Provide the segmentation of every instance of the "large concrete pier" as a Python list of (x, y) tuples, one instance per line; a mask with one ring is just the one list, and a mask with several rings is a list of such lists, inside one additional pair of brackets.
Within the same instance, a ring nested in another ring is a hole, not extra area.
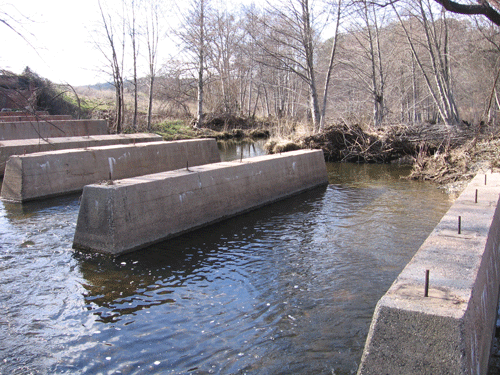
[(64, 120), (44, 121), (39, 121), (5, 122), (0, 122), (0, 140), (10, 140), (21, 139), (42, 138), (65, 137), (96, 135), (102, 135), (107, 134), (107, 124), (106, 120)]
[(24, 139), (0, 141), (0, 176), (3, 176), (6, 163), (10, 156), (15, 155), (20, 155), (29, 154), (37, 152), (42, 152), (80, 148), (121, 144), (126, 144), (161, 141), (162, 137), (155, 134), (139, 133), (133, 134), (101, 135), (94, 136), (74, 137), (60, 137), (44, 139)]
[(194, 166), (207, 163), (215, 163), (220, 162), (220, 156), (215, 139), (198, 139), (181, 141), (140, 143), (135, 145), (118, 145), (37, 153), (21, 156), (12, 156), (7, 163), (1, 191), (2, 200), (14, 202), (23, 202), (81, 191), (85, 185), (103, 181), (127, 178), (177, 169), (190, 165)]
[(303, 150), (274, 155), (251, 158), (238, 161), (217, 163), (116, 181), (111, 184), (97, 184), (84, 186), (73, 246), (78, 249), (103, 253), (115, 256), (141, 248), (168, 238), (230, 217), (317, 186), (327, 184), (327, 174), (322, 150)]
[[(376, 306), (358, 374), (392, 374), (396, 375), (431, 374), (486, 374), (497, 313), (500, 276), (500, 215), (498, 204), (500, 189), (500, 174), (495, 174), (477, 175), (457, 200)], [(428, 297), (425, 296), (426, 274), (429, 270)]]

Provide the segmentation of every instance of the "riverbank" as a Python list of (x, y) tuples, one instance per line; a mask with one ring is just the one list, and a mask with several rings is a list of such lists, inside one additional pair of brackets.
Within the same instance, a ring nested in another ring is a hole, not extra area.
[(282, 152), (298, 148), (322, 148), (326, 161), (368, 163), (392, 163), (412, 165), (413, 169), (408, 179), (430, 181), (453, 193), (459, 193), (476, 174), (488, 170), (496, 171), (500, 170), (500, 137), (497, 129), (486, 127), (477, 129), (464, 123), (458, 126), (450, 127), (443, 125), (422, 124), (410, 127), (401, 125), (382, 128), (375, 130), (365, 128), (359, 125), (349, 125), (342, 123), (326, 127), (324, 132), (295, 138), (291, 141), (282, 141), (270, 140), (267, 144), (268, 153)]
[(472, 139), (457, 147), (450, 147), (442, 150), (431, 155), (427, 155), (423, 152), (417, 155), (413, 164), (413, 168), (412, 172), (408, 178), (418, 180), (431, 181), (440, 185), (450, 191), (461, 191), (476, 174), (491, 171), (496, 172), (500, 171), (500, 138), (491, 136), (487, 138), (478, 140)]
[(328, 126), (320, 133), (313, 134), (309, 131), (299, 131), (297, 125), (290, 127), (289, 132), (276, 137), (274, 129), (278, 126), (270, 121), (242, 118), (235, 116), (207, 116), (205, 123), (203, 128), (195, 128), (182, 122), (164, 122), (156, 125), (154, 131), (166, 140), (206, 137), (216, 138), (218, 141), (252, 139), (268, 139), (265, 146), (267, 153), (278, 153), (301, 149), (323, 149), (326, 161), (339, 162), (372, 163), (394, 163), (414, 166), (408, 179), (430, 181), (452, 193), (460, 193), (473, 176), (483, 171), (500, 169), (500, 138), (498, 129), (485, 126), (479, 128), (463, 123), (454, 127), (437, 124), (394, 125), (373, 129), (366, 125), (339, 123)]
[(269, 138), (271, 125), (266, 121), (229, 115), (222, 116), (208, 115), (203, 126), (199, 128), (183, 119), (171, 120), (165, 120), (153, 125), (152, 131), (162, 136), (165, 141), (201, 138), (214, 138), (219, 141), (234, 139), (238, 140), (247, 139), (264, 139)]

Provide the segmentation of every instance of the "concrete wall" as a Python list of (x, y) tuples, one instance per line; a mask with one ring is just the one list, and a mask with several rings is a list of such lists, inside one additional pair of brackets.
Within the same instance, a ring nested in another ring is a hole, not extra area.
[(105, 135), (78, 137), (62, 137), (43, 139), (28, 139), (0, 141), (0, 176), (4, 176), (5, 165), (10, 156), (17, 155), (30, 154), (36, 152), (41, 152), (79, 148), (120, 144), (127, 144), (144, 142), (161, 141), (162, 137), (155, 134), (138, 133), (134, 134)]
[(107, 124), (106, 120), (56, 120), (51, 122), (39, 121), (9, 122), (0, 122), (0, 140), (27, 139), (35, 138), (68, 137), (78, 136), (99, 135), (107, 134)]
[[(358, 374), (487, 374), (491, 342), (494, 334), (498, 303), (500, 259), (500, 213), (497, 207), (500, 189), (500, 174), (488, 174), (485, 186), (485, 175), (477, 175), (460, 196), (376, 306)], [(430, 270), (428, 297), (424, 297), (425, 270)], [(458, 233), (458, 220), (461, 216), (461, 234)], [(478, 203), (475, 203), (476, 188), (478, 192)]]
[(10, 122), (37, 121), (45, 121), (68, 120), (72, 120), (72, 115), (17, 115), (13, 114), (9, 116), (3, 115), (5, 116), (0, 116), (0, 122)]
[[(14, 115), (25, 116), (33, 115), (33, 112), (29, 111), (0, 111), (0, 117), (6, 117)], [(37, 111), (35, 112), (37, 116), (49, 116), (49, 115), (48, 111)]]
[(186, 167), (187, 163), (192, 166), (203, 164), (220, 162), (220, 156), (215, 139), (190, 140), (169, 142), (155, 142), (141, 143), (134, 145), (119, 145), (66, 150), (31, 154), (22, 156), (12, 156), (7, 163), (1, 191), (1, 198), (6, 201), (21, 202), (81, 191), (85, 185), (112, 179), (121, 179), (172, 170)]
[(74, 248), (116, 256), (224, 219), (317, 186), (327, 184), (327, 174), (322, 150), (304, 150), (245, 159), (238, 161), (217, 163), (134, 178), (115, 181), (113, 185), (104, 184), (88, 185), (84, 188), (73, 245)]

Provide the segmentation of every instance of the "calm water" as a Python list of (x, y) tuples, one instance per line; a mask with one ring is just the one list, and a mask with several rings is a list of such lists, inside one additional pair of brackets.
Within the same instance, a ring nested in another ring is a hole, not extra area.
[[(0, 374), (144, 374), (148, 373), (183, 374), (353, 374), (357, 369), (375, 305), (451, 204), (449, 197), (431, 185), (398, 179), (408, 170), (384, 165), (329, 164), (329, 185), (135, 253), (112, 260), (75, 254), (71, 248), (78, 211), (78, 196), (22, 205), (0, 204)], [(262, 153), (244, 145), (244, 156)], [(239, 158), (241, 149), (236, 149), (226, 158)]]

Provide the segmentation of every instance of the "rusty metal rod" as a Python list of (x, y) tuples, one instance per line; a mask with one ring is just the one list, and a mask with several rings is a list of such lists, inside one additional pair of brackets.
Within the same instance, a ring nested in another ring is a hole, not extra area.
[(430, 271), (428, 270), (426, 270), (425, 275), (425, 286), (424, 297), (428, 297), (429, 283), (429, 275)]

